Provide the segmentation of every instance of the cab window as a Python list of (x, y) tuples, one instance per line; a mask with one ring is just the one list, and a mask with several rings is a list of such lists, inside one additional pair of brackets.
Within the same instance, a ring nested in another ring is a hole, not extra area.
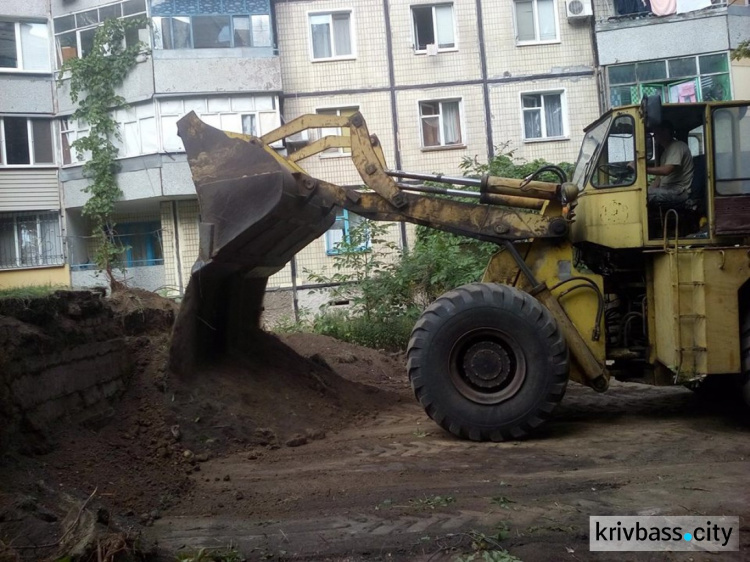
[(614, 120), (606, 138), (593, 172), (591, 184), (596, 188), (605, 188), (629, 186), (635, 182), (636, 176), (635, 170), (629, 166), (635, 164), (635, 122), (632, 116), (626, 115), (621, 115)]
[(714, 160), (716, 180), (716, 190), (719, 195), (750, 195), (750, 115), (748, 111), (748, 106), (740, 106), (715, 109), (713, 115), (714, 149)]

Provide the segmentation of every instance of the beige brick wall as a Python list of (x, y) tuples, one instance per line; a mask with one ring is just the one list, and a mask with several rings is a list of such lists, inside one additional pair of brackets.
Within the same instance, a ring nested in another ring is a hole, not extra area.
[[(492, 113), (493, 139), (496, 146), (509, 141), (508, 150), (515, 150), (516, 156), (530, 160), (542, 158), (554, 163), (565, 161), (574, 162), (577, 157), (583, 135), (583, 128), (599, 116), (596, 80), (593, 76), (580, 78), (542, 80), (495, 85), (491, 85), (490, 90)], [(546, 91), (564, 91), (564, 102), (567, 107), (565, 114), (568, 140), (523, 141), (523, 126), (520, 97), (521, 93), (543, 92)]]
[(168, 201), (164, 201), (160, 205), (164, 265), (165, 285), (171, 287), (178, 288), (178, 284), (177, 263), (175, 249), (175, 225), (173, 220), (172, 203)]
[[(383, 16), (383, 6), (381, 0), (359, 0), (355, 2), (343, 0), (318, 0), (309, 2), (276, 3), (276, 13), (283, 88), (285, 92), (300, 92), (331, 91), (341, 89), (388, 87), (388, 71), (385, 43), (385, 24)], [(352, 43), (355, 55), (354, 60), (344, 60), (312, 62), (310, 30), (308, 14), (313, 12), (336, 11), (339, 10), (352, 10)]]
[[(399, 127), (400, 147), (402, 155), (402, 167), (406, 170), (460, 175), (458, 167), (463, 156), (473, 157), (477, 155), (485, 161), (487, 153), (482, 85), (454, 87), (399, 91), (397, 95), (397, 109), (399, 117)], [(422, 149), (419, 102), (433, 100), (454, 100), (461, 99), (462, 136), (465, 146), (461, 148)]]
[[(394, 145), (390, 96), (387, 92), (368, 93), (331, 96), (288, 98), (284, 101), (283, 114), (286, 121), (307, 113), (315, 114), (318, 109), (350, 107), (358, 107), (365, 119), (370, 133), (378, 136), (389, 166), (395, 167)], [(362, 185), (362, 179), (353, 164), (349, 155), (324, 155), (320, 154), (298, 162), (311, 176), (342, 185)]]
[(507, 77), (559, 72), (566, 69), (582, 67), (593, 67), (593, 53), (590, 34), (590, 21), (568, 23), (564, 0), (556, 0), (556, 7), (559, 43), (517, 46), (512, 2), (483, 2), (484, 33), (487, 55), (488, 75), (489, 79)]
[(414, 44), (413, 21), (411, 6), (418, 5), (429, 5), (441, 2), (426, 0), (393, 0), (391, 4), (391, 20), (395, 82), (397, 86), (481, 79), (481, 72), (475, 3), (473, 0), (460, 0), (453, 2), (453, 12), (456, 48), (452, 51), (441, 51), (435, 57), (415, 53)]

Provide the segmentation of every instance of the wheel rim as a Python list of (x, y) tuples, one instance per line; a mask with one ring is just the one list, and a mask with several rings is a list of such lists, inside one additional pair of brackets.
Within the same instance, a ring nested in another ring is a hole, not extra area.
[(491, 328), (484, 328), (468, 332), (459, 338), (452, 347), (450, 355), (450, 373), (453, 384), (464, 397), (481, 404), (496, 404), (509, 399), (516, 394), (521, 387), (527, 375), (525, 356), (521, 347), (513, 337), (502, 331)]

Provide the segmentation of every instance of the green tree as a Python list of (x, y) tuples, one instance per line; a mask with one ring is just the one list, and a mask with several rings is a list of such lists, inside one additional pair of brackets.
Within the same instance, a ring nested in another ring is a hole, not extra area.
[(121, 140), (119, 128), (112, 112), (117, 109), (128, 107), (125, 99), (116, 92), (137, 62), (139, 56), (148, 54), (146, 45), (141, 42), (127, 47), (125, 39), (127, 30), (143, 28), (146, 22), (143, 18), (107, 19), (95, 32), (92, 49), (84, 57), (69, 59), (62, 65), (58, 79), (58, 88), (68, 82), (71, 100), (78, 105), (71, 118), (89, 125), (89, 134), (75, 140), (71, 146), (77, 153), (90, 155), (83, 167), (83, 175), (91, 181), (84, 191), (91, 195), (83, 207), (83, 214), (93, 222), (93, 234), (97, 244), (94, 259), (99, 271), (104, 271), (112, 289), (118, 288), (119, 284), (112, 271), (121, 265), (124, 248), (118, 243), (114, 235), (115, 224), (113, 218), (115, 202), (123, 195), (115, 179), (120, 167), (116, 160), (119, 151), (112, 141)]
[(740, 42), (739, 45), (732, 52), (731, 58), (734, 60), (739, 60), (745, 58), (750, 58), (750, 39)]

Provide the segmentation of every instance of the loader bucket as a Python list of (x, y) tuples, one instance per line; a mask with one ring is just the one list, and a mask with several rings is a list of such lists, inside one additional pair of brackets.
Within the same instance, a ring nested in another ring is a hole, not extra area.
[(199, 237), (199, 256), (193, 268), (173, 332), (170, 350), (170, 368), (177, 373), (189, 373), (196, 364), (231, 349), (241, 349), (260, 329), (263, 297), (269, 276), (283, 268), (297, 252), (326, 231), (335, 221), (335, 207), (309, 197), (310, 179), (257, 138), (227, 133), (206, 125), (192, 112), (178, 121), (178, 130), (184, 144), (198, 197), (200, 210)]

